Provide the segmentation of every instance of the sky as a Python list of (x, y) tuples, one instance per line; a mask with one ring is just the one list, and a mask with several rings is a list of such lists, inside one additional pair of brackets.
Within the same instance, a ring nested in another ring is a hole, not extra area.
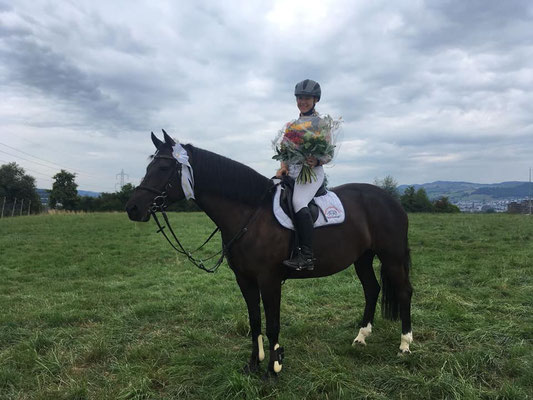
[(344, 120), (336, 157), (326, 170), (331, 186), (351, 182), (371, 182), (391, 175), (398, 184), (418, 184), (440, 180), (488, 183), (528, 179), (529, 169), (533, 164), (533, 2), (527, 0), (419, 0), (223, 1), (100, 1), (0, 0), (0, 164), (15, 161), (34, 177), (39, 188), (51, 188), (53, 177), (61, 168), (76, 174), (77, 189), (110, 193), (120, 188), (122, 171), (124, 182), (139, 184), (154, 148), (149, 133), (161, 134), (162, 128), (181, 142), (210, 150), (248, 165), (267, 177), (274, 176), (278, 163), (272, 159), (272, 141), (285, 123), (299, 116), (293, 92), (296, 83), (307, 78), (320, 82), (323, 93), (317, 111)]

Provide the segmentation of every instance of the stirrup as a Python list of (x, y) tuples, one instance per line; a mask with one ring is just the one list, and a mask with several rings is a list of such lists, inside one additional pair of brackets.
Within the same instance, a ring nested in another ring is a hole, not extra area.
[(315, 259), (311, 256), (310, 258), (306, 257), (299, 251), (298, 254), (290, 259), (283, 261), (283, 264), (288, 267), (297, 271), (307, 270), (310, 271), (314, 270), (314, 263)]

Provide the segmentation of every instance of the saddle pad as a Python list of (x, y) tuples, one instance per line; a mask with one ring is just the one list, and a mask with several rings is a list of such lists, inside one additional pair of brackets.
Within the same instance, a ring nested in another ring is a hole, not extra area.
[[(337, 195), (334, 192), (329, 191), (324, 195), (314, 198), (315, 202), (322, 211), (319, 211), (319, 215), (317, 219), (314, 223), (314, 228), (318, 227), (337, 224), (344, 222), (345, 216), (343, 205)], [(283, 226), (289, 229), (295, 230), (291, 219), (283, 210), (280, 205), (281, 185), (278, 185), (273, 200), (273, 211), (279, 223)], [(327, 220), (323, 217), (325, 213)]]

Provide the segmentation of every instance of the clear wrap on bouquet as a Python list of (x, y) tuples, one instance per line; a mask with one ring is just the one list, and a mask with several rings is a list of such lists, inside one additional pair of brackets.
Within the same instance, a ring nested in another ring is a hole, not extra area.
[(272, 158), (290, 164), (298, 164), (303, 166), (297, 180), (298, 183), (308, 183), (316, 180), (316, 176), (312, 168), (306, 164), (306, 159), (311, 156), (317, 157), (321, 164), (325, 164), (329, 162), (333, 159), (342, 121), (342, 119), (333, 119), (330, 115), (320, 116), (316, 114), (309, 116), (303, 116), (286, 124), (278, 133), (273, 142), (275, 154)]

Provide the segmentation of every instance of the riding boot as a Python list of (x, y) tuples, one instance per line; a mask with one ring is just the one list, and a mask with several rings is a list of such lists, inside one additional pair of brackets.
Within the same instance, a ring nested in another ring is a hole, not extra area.
[(314, 261), (312, 247), (313, 223), (310, 211), (308, 207), (303, 208), (295, 214), (294, 223), (298, 237), (299, 247), (295, 256), (288, 260), (283, 261), (283, 264), (290, 268), (298, 270), (314, 270)]

